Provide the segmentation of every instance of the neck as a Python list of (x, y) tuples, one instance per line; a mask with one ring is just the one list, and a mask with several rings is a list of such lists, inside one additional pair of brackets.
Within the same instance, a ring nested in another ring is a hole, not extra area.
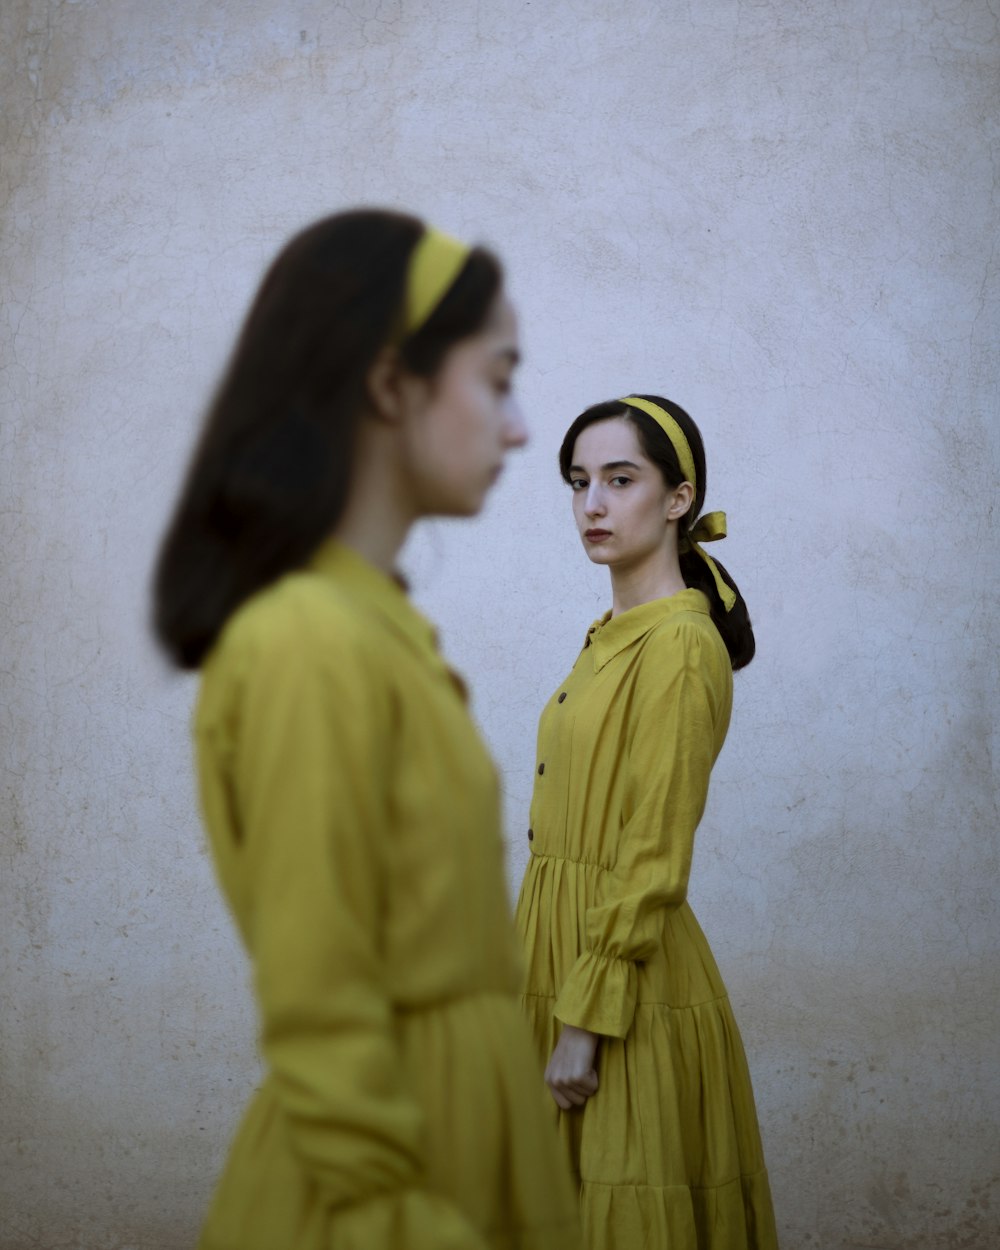
[(687, 589), (681, 573), (675, 543), (672, 547), (656, 552), (653, 556), (635, 564), (614, 566), (610, 568), (612, 588), (612, 616), (616, 616), (630, 609), (660, 598), (668, 597)]
[(398, 554), (416, 517), (409, 494), (399, 479), (398, 467), (390, 445), (384, 445), (387, 431), (366, 422), (359, 435), (355, 450), (351, 489), (344, 512), (334, 531), (336, 537), (385, 573), (393, 575)]

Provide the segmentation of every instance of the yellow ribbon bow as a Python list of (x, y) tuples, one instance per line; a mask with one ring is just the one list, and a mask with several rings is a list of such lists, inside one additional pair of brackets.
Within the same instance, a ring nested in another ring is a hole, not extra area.
[(720, 510), (703, 515), (680, 541), (679, 552), (693, 551), (706, 563), (712, 575), (717, 590), (727, 612), (731, 611), (736, 602), (736, 594), (723, 579), (716, 563), (702, 548), (700, 543), (717, 541), (727, 537), (726, 514)]

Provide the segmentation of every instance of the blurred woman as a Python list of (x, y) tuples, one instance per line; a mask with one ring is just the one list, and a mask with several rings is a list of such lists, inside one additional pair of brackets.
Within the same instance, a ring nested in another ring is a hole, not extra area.
[(179, 667), (202, 670), (195, 729), (202, 806), (220, 882), (253, 965), (266, 1077), (243, 1118), (202, 1234), (201, 1250), (547, 1250), (577, 1245), (575, 1198), (537, 1087), (538, 1067), (517, 1003), (518, 961), (505, 893), (497, 777), (468, 714), (461, 682), (441, 658), (432, 627), (409, 602), (394, 562), (411, 525), (423, 516), (474, 516), (525, 430), (510, 390), (519, 351), (516, 324), (496, 260), (401, 214), (357, 210), (320, 221), (291, 241), (266, 274), (211, 408), (158, 563), (154, 618), (159, 639)]
[(724, 985), (686, 897), (694, 835), (705, 805), (711, 769), (725, 739), (732, 707), (732, 672), (751, 662), (755, 646), (746, 606), (730, 575), (699, 544), (726, 535), (723, 513), (698, 518), (706, 494), (705, 458), (700, 433), (683, 408), (648, 394), (599, 404), (576, 418), (559, 452), (562, 476), (573, 490), (573, 513), (587, 556), (611, 572), (612, 608), (590, 628), (574, 667), (542, 712), (529, 836), (530, 856), (516, 916), (530, 965), (524, 1000), (582, 1200), (585, 1245), (592, 1250), (774, 1250), (776, 1235), (748, 1068)]

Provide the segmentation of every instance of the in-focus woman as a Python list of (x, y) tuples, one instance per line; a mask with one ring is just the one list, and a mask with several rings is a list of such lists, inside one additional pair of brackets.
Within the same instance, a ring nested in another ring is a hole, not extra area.
[(560, 450), (560, 472), (572, 489), (574, 518), (588, 558), (610, 570), (612, 607), (589, 631), (572, 670), (541, 714), (530, 830), (530, 857), (516, 916), (529, 961), (524, 1001), (581, 1196), (585, 1246), (593, 1250), (774, 1250), (774, 1220), (747, 1064), (724, 985), (686, 896), (695, 832), (705, 806), (711, 769), (725, 739), (731, 712), (733, 671), (751, 662), (755, 643), (745, 603), (728, 572), (705, 553), (700, 543), (725, 536), (725, 517), (716, 512), (697, 520), (706, 494), (705, 456), (699, 431), (684, 409), (659, 396), (643, 395), (594, 405), (573, 421)]
[(505, 893), (497, 777), (468, 714), (461, 682), (440, 657), (433, 628), (410, 603), (394, 565), (408, 530), (421, 517), (475, 515), (525, 430), (510, 391), (518, 354), (516, 322), (496, 260), (399, 213), (359, 209), (318, 222), (289, 242), (264, 278), (210, 411), (160, 556), (155, 582), (155, 631), (177, 666), (202, 671), (194, 728), (202, 805), (219, 880), (252, 963), (266, 1076), (243, 1117), (202, 1233), (200, 1250), (559, 1250), (578, 1245), (575, 1195), (539, 1091), (537, 1061), (517, 1003), (519, 964)]

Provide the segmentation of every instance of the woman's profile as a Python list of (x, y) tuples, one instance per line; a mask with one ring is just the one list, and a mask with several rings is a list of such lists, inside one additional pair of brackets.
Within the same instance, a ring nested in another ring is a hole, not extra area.
[(588, 557), (611, 572), (612, 609), (590, 628), (576, 663), (542, 712), (530, 823), (530, 856), (516, 915), (529, 963), (524, 1001), (581, 1195), (585, 1245), (591, 1250), (774, 1250), (775, 1228), (750, 1079), (739, 1033), (714, 958), (686, 899), (694, 835), (705, 805), (711, 771), (731, 720), (732, 672), (752, 660), (755, 644), (746, 605), (730, 575), (700, 545), (726, 534), (723, 513), (698, 518), (706, 496), (705, 456), (699, 431), (684, 409), (656, 395), (632, 396), (590, 407), (571, 424), (560, 450), (560, 470), (573, 492), (573, 514)]
[(434, 629), (410, 603), (394, 565), (410, 526), (424, 516), (473, 516), (526, 431), (510, 393), (519, 340), (497, 260), (400, 213), (361, 209), (321, 220), (292, 239), (265, 275), (209, 412), (160, 555), (155, 582), (155, 632), (177, 666), (202, 672), (194, 726), (201, 801), (218, 878), (252, 964), (265, 1076), (239, 1127), (201, 1235), (200, 1250), (561, 1250), (578, 1244), (575, 1196), (539, 1094), (537, 1060), (517, 1002), (519, 962), (506, 896), (496, 773), (466, 710), (463, 686), (438, 652)]

